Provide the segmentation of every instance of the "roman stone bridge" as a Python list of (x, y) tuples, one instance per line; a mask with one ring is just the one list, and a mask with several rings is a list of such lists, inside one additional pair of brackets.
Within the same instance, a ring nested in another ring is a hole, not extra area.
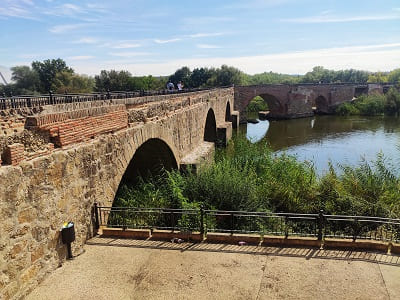
[(62, 263), (66, 256), (66, 247), (60, 241), (59, 233), (63, 223), (70, 221), (75, 222), (76, 240), (73, 244), (73, 255), (79, 254), (85, 241), (93, 235), (92, 209), (95, 202), (107, 206), (111, 206), (120, 183), (135, 180), (136, 176), (157, 173), (163, 165), (166, 169), (196, 167), (211, 159), (216, 144), (223, 146), (231, 138), (233, 124), (237, 128), (239, 114), (234, 111), (234, 88), (224, 88), (190, 93), (46, 105), (36, 109), (28, 108), (12, 109), (0, 111), (0, 122), (2, 127), (0, 173), (0, 299), (7, 299), (24, 295), (38, 283), (44, 276)]
[(313, 116), (315, 107), (317, 113), (332, 113), (335, 107), (344, 102), (350, 101), (361, 94), (382, 93), (388, 89), (389, 85), (373, 84), (298, 84), (294, 85), (282, 84), (274, 85), (235, 86), (235, 109), (240, 112), (242, 119), (245, 118), (245, 110), (250, 101), (257, 96), (262, 97), (267, 103), (270, 111), (269, 118), (276, 119), (286, 119)]

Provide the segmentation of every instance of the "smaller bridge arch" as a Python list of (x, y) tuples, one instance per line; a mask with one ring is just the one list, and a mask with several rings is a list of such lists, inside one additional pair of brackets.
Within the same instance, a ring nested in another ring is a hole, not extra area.
[(215, 114), (212, 108), (211, 107), (208, 111), (205, 123), (204, 132), (204, 141), (211, 142), (216, 142), (217, 138), (217, 130)]
[(229, 101), (227, 101), (225, 115), (225, 122), (231, 122), (231, 106)]

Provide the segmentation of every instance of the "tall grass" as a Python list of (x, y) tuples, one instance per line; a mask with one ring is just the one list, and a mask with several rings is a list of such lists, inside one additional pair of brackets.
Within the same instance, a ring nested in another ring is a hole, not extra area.
[(114, 205), (130, 206), (184, 208), (195, 208), (203, 204), (208, 208), (224, 210), (234, 210), (288, 212), (316, 213), (321, 209), (332, 214), (345, 214), (396, 217), (400, 216), (400, 181), (393, 171), (393, 167), (387, 162), (382, 154), (378, 155), (377, 159), (374, 163), (362, 162), (358, 167), (340, 166), (340, 175), (331, 165), (329, 171), (324, 175), (318, 178), (312, 164), (298, 161), (295, 156), (284, 154), (274, 154), (266, 143), (252, 144), (244, 138), (236, 137), (226, 149), (217, 151), (214, 164), (203, 168), (196, 174), (182, 174), (178, 171), (165, 172), (165, 176), (154, 178), (146, 182), (142, 181), (135, 187), (122, 186), (119, 190)]

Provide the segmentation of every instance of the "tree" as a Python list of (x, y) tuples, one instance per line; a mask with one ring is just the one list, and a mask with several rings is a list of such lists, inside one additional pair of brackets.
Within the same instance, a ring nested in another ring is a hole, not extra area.
[(131, 85), (132, 85), (131, 74), (127, 71), (123, 71), (109, 70), (111, 71), (102, 70), (100, 74), (95, 76), (96, 90), (99, 91), (125, 91), (132, 90)]
[(11, 68), (12, 74), (11, 80), (15, 82), (14, 87), (14, 92), (17, 94), (31, 94), (39, 90), (40, 86), (40, 82), (39, 77), (37, 72), (32, 69), (28, 66), (16, 66)]
[(56, 75), (56, 79), (54, 85), (55, 85), (55, 89), (57, 93), (62, 93), (66, 92), (71, 93), (88, 93), (93, 92), (95, 84), (94, 78), (84, 75), (80, 75), (66, 71), (62, 71)]
[(217, 87), (224, 86), (229, 86), (233, 84), (238, 85), (240, 85), (244, 83), (244, 73), (238, 69), (234, 67), (231, 67), (226, 65), (222, 65), (221, 68), (217, 69), (213, 72), (213, 69), (211, 69), (212, 75), (208, 81), (207, 84), (211, 86)]
[(56, 78), (57, 74), (64, 71), (66, 72), (73, 73), (73, 70), (67, 66), (65, 61), (59, 58), (57, 59), (47, 59), (42, 62), (36, 61), (32, 62), (32, 66), (33, 70), (37, 72), (40, 80), (41, 86), (41, 92), (49, 92), (57, 86), (55, 86)]
[(190, 83), (191, 71), (188, 67), (184, 66), (176, 71), (174, 74), (169, 77), (169, 80), (175, 84), (176, 85), (180, 80), (186, 87), (190, 87)]
[(396, 69), (395, 69), (391, 71), (388, 75), (388, 80), (389, 82), (394, 83), (400, 84), (400, 68)]
[(191, 76), (190, 77), (190, 87), (196, 88), (201, 87), (206, 85), (207, 81), (211, 78), (212, 74), (212, 73), (209, 69), (205, 68), (195, 68), (192, 72)]

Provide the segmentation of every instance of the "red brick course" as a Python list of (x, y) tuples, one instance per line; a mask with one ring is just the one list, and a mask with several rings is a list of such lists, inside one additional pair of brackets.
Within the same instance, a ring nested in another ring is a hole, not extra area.
[(16, 144), (8, 145), (6, 148), (3, 154), (3, 156), (5, 164), (12, 165), (14, 166), (19, 164), (20, 161), (24, 160), (24, 145), (22, 144), (14, 143)]

